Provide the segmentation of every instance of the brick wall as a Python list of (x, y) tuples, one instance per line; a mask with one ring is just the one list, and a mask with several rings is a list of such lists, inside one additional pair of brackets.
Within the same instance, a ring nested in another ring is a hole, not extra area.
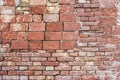
[(116, 3), (116, 0), (0, 0), (0, 80), (120, 80), (120, 40), (119, 13), (119, 0)]

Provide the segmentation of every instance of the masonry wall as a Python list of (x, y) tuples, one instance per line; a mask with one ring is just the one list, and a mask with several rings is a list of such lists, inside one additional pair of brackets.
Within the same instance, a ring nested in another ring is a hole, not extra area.
[(0, 80), (120, 80), (120, 30), (119, 21), (120, 11), (119, 5), (120, 1), (112, 0), (0, 0)]

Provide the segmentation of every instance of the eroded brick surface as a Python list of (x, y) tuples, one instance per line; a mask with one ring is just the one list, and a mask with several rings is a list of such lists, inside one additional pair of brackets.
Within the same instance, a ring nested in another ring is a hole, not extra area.
[(0, 80), (120, 80), (120, 58), (119, 60), (120, 54), (120, 31), (119, 22), (120, 22), (119, 18), (120, 8), (119, 9), (120, 1), (118, 0), (103, 0), (0, 0)]

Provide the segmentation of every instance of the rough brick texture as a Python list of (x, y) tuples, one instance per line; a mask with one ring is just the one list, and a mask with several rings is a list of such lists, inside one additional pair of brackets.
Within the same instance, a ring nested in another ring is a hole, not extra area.
[(0, 0), (0, 80), (120, 80), (120, 0), (63, 0)]

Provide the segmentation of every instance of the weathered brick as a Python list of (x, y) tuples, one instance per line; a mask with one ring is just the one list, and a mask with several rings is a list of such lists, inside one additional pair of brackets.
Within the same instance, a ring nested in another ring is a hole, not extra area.
[(10, 6), (12, 7), (8, 6), (0, 6), (0, 14), (3, 15), (11, 15), (15, 14), (15, 7)]
[(17, 32), (2, 32), (2, 39), (6, 39), (10, 40), (18, 38), (17, 37)]
[(16, 16), (17, 23), (18, 22), (32, 22), (32, 15), (24, 14), (26, 15), (20, 15)]
[(71, 31), (80, 30), (80, 26), (81, 28), (80, 23), (72, 22), (65, 22), (64, 25), (64, 30), (69, 31)]
[(33, 80), (40, 79), (45, 79), (45, 76), (29, 76), (29, 79)]
[(45, 23), (29, 23), (29, 31), (45, 31)]
[(41, 0), (43, 1), (39, 0), (30, 0), (30, 5), (46, 5), (46, 0)]
[(16, 20), (15, 15), (0, 15), (0, 21), (1, 23), (5, 23), (16, 22)]
[(17, 40), (27, 40), (27, 33), (25, 32), (18, 32), (17, 36)]
[(28, 40), (44, 40), (44, 32), (29, 32), (28, 35)]
[(49, 76), (50, 75), (51, 76), (60, 74), (59, 73), (59, 71), (43, 71), (43, 75), (45, 75)]
[(72, 12), (70, 13), (74, 12), (74, 6), (72, 5), (61, 5), (60, 8), (60, 12), (63, 13), (69, 13)]
[(14, 49), (28, 49), (28, 42), (26, 41), (12, 41), (12, 43), (11, 48)]
[(29, 45), (30, 49), (37, 50), (42, 49), (42, 42), (40, 41), (30, 41)]
[(42, 64), (40, 65), (45, 66), (58, 66), (58, 62), (42, 62)]
[(66, 13), (62, 13), (64, 14), (60, 14), (60, 21), (76, 21), (76, 16), (77, 15), (73, 14), (68, 13), (70, 14)]
[(14, 6), (15, 4), (15, 0), (2, 0), (4, 1), (4, 5), (7, 6)]
[(49, 22), (51, 23), (46, 23), (46, 30), (49, 31), (62, 31), (63, 29), (63, 24), (60, 22)]
[(63, 32), (62, 35), (62, 40), (77, 40), (78, 38), (78, 32)]
[(19, 23), (21, 24), (17, 23), (13, 24), (15, 23), (11, 24), (10, 25), (10, 30), (13, 31), (26, 31), (27, 25), (23, 23)]
[(46, 7), (44, 6), (30, 6), (31, 15), (32, 14), (45, 14), (46, 12)]
[(55, 22), (59, 21), (59, 15), (57, 14), (44, 14), (44, 16), (43, 17), (45, 22)]
[(10, 76), (7, 75), (3, 76), (3, 79), (17, 79), (15, 80), (19, 79), (19, 76)]
[(45, 35), (45, 40), (61, 40), (61, 32), (46, 32)]
[(33, 22), (42, 22), (42, 16), (40, 15), (33, 15)]
[(43, 49), (59, 49), (59, 41), (44, 41), (43, 44)]
[(73, 49), (75, 47), (76, 43), (75, 41), (62, 41), (64, 42), (60, 42), (60, 49)]
[(60, 4), (75, 4), (75, 1), (73, 0), (60, 0)]
[(0, 23), (0, 31), (9, 31), (9, 27), (10, 28), (9, 24), (5, 23)]

